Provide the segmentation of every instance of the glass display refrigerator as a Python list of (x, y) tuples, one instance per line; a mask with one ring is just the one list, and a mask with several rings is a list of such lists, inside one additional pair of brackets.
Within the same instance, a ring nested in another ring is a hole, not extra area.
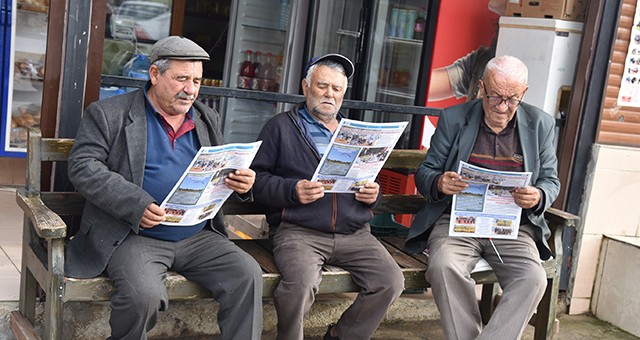
[[(355, 1), (317, 0), (311, 2), (308, 45), (306, 52), (307, 57), (336, 51), (354, 60), (356, 72), (350, 81), (348, 99), (407, 105), (424, 105), (429, 73), (423, 71), (429, 68), (431, 53), (432, 34), (430, 22), (437, 16), (439, 1), (427, 0)], [(410, 115), (370, 111), (368, 112), (351, 112), (350, 116), (358, 119), (377, 122), (408, 121), (413, 125), (422, 123)], [(412, 147), (411, 139), (419, 140), (419, 135), (412, 136), (414, 128), (409, 125), (397, 147), (408, 148)]]
[[(297, 13), (303, 1), (293, 0), (240, 0), (232, 2), (226, 51), (223, 84), (227, 87), (267, 92), (297, 93), (297, 87), (292, 90), (286, 80), (291, 78), (292, 60), (300, 59), (301, 46), (296, 47), (294, 41), (304, 35), (292, 28), (296, 21), (297, 15), (291, 16), (290, 13)], [(273, 102), (234, 98), (222, 99), (221, 110), (224, 114), (224, 125), (223, 134), (226, 142), (246, 142), (255, 140), (263, 124), (284, 107)]]
[(2, 46), (1, 61), (0, 97), (2, 110), (0, 140), (0, 156), (13, 157), (25, 157), (27, 137), (27, 130), (32, 127), (38, 127), (40, 123), (43, 87), (48, 15), (48, 0), (0, 0), (0, 42)]

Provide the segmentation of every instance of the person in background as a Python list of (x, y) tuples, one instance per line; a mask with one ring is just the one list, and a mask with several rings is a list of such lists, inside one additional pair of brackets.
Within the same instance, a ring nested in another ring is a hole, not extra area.
[[(495, 56), (498, 35), (496, 26), (496, 33), (495, 33), (490, 46), (482, 46), (462, 57), (456, 60), (453, 64), (435, 69), (431, 73), (430, 85), (428, 93), (428, 100), (433, 101), (442, 100), (453, 97), (458, 99), (464, 97), (469, 101), (477, 98), (480, 92), (477, 86), (478, 81), (481, 77), (487, 62)], [(501, 16), (505, 14), (506, 8), (507, 0), (488, 0), (488, 9), (493, 12)]]
[[(478, 84), (481, 98), (445, 109), (440, 118), (429, 149), (415, 176), (416, 188), (427, 200), (425, 207), (417, 214), (411, 226), (405, 245), (409, 252), (418, 253), (428, 249), (429, 256), (426, 280), (431, 283), (434, 297), (441, 315), (441, 322), (447, 339), (519, 339), (544, 293), (547, 280), (541, 261), (549, 258), (551, 254), (547, 241), (550, 231), (544, 219), (544, 213), (556, 199), (560, 188), (554, 144), (554, 120), (551, 115), (522, 101), (527, 90), (528, 69), (521, 60), (510, 56), (499, 56), (489, 61)], [(461, 160), (485, 168), (502, 171), (532, 172), (531, 185), (514, 190), (512, 194), (515, 203), (523, 209), (517, 239), (498, 239), (448, 236), (452, 197), (468, 187), (456, 171)], [(494, 271), (503, 290), (502, 297), (487, 325), (483, 328), (475, 291), (475, 283), (469, 274), (481, 257), (487, 261)]]
[[(227, 238), (222, 213), (195, 225), (175, 227), (163, 224), (166, 212), (159, 206), (182, 175), (201, 146), (220, 145), (223, 141), (220, 130), (218, 113), (196, 101), (201, 83), (203, 61), (209, 60), (209, 55), (198, 45), (186, 38), (171, 36), (156, 42), (151, 51), (150, 80), (139, 90), (90, 104), (84, 113), (68, 164), (69, 178), (75, 187), (86, 199), (80, 230), (71, 240), (67, 248), (66, 275), (79, 278), (91, 278), (105, 272), (114, 283), (115, 292), (111, 300), (110, 339), (146, 339), (146, 335), (156, 324), (159, 312), (169, 308), (165, 283), (167, 271), (172, 269), (209, 290), (220, 305), (218, 320), (222, 339), (260, 339), (262, 330), (262, 284), (261, 269), (252, 257), (237, 247)], [(250, 199), (255, 173), (249, 169), (239, 169), (227, 176), (225, 183), (242, 200)]]
[(339, 112), (347, 86), (348, 78), (353, 74), (353, 65), (350, 60), (340, 54), (330, 54), (311, 59), (307, 64), (302, 85), (305, 102), (275, 116), (266, 123), (258, 137), (262, 144), (251, 166), (256, 172), (254, 191), (255, 200), (269, 207), (267, 216), (275, 261), (282, 278), (274, 293), (275, 303), (278, 318), (277, 339), (303, 339), (303, 320), (313, 303), (320, 284), (322, 266), (326, 264), (338, 266), (351, 273), (361, 290), (353, 303), (341, 316), (337, 323), (329, 326), (323, 339), (370, 339), (382, 320), (388, 308), (403, 292), (404, 280), (401, 270), (385, 248), (370, 232), (369, 223), (373, 217), (372, 209), (381, 197), (378, 183), (369, 183), (354, 193), (335, 193), (325, 194), (322, 183), (310, 181), (342, 116)]

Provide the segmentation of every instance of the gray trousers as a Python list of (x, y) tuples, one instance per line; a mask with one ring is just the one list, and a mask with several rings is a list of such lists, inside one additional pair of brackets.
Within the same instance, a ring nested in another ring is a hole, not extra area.
[(273, 251), (277, 267), (283, 277), (273, 294), (278, 320), (278, 339), (295, 340), (303, 340), (303, 320), (314, 301), (321, 279), (321, 269), (324, 263), (338, 266), (351, 273), (355, 282), (361, 289), (352, 305), (342, 314), (335, 327), (340, 339), (370, 339), (384, 317), (389, 306), (397, 299), (404, 289), (404, 277), (399, 267), (389, 253), (370, 232), (368, 226), (350, 235), (334, 234), (321, 232), (286, 223), (282, 223), (273, 236)]
[[(426, 276), (427, 281), (431, 283), (433, 295), (441, 315), (441, 322), (446, 338), (463, 340), (476, 339), (519, 339), (524, 329), (535, 310), (545, 291), (547, 281), (534, 240), (533, 226), (529, 224), (521, 225), (517, 239), (492, 239), (504, 264), (500, 260), (489, 240), (485, 238), (448, 237), (449, 214), (443, 214), (436, 222), (428, 240), (430, 254)], [(484, 258), (493, 269), (503, 290), (502, 297), (489, 322), (483, 329), (475, 288), (475, 282), (470, 276), (470, 272), (481, 257)]]
[(260, 339), (262, 330), (262, 280), (261, 269), (254, 259), (218, 232), (207, 229), (187, 239), (176, 242), (171, 242), (130, 234), (112, 255), (107, 267), (107, 274), (114, 283), (116, 291), (111, 300), (111, 310), (110, 325), (113, 339), (146, 339), (146, 333), (152, 329), (156, 323), (159, 311), (167, 310), (169, 302), (165, 284), (167, 270), (171, 269), (198, 283), (211, 292), (213, 296), (219, 303), (218, 321), (221, 333), (221, 339)]

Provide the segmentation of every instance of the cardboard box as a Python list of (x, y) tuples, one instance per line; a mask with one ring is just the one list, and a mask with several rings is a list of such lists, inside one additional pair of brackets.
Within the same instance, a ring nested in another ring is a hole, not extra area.
[(586, 0), (508, 0), (505, 13), (506, 16), (512, 16), (538, 18), (544, 18), (573, 21), (583, 21), (586, 8)]

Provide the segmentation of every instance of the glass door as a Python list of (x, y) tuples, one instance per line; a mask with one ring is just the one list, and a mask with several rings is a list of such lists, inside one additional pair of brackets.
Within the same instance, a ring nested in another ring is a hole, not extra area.
[(308, 39), (306, 57), (305, 62), (313, 57), (331, 53), (338, 53), (348, 57), (355, 65), (355, 74), (349, 81), (349, 86), (345, 98), (353, 99), (352, 90), (354, 86), (358, 86), (355, 80), (362, 67), (361, 59), (362, 41), (364, 34), (368, 1), (344, 0), (312, 0), (309, 17), (310, 23), (308, 29), (311, 33)]
[[(409, 105), (415, 105), (426, 92), (422, 66), (428, 56), (423, 55), (424, 43), (430, 34), (427, 21), (430, 0), (384, 0), (380, 1), (366, 0), (357, 1), (333, 0), (317, 0), (312, 3), (311, 18), (316, 18), (308, 32), (313, 32), (308, 39), (308, 57), (331, 52), (340, 53), (352, 59), (355, 65), (355, 73), (350, 82), (350, 91), (345, 98), (364, 101)], [(367, 111), (365, 112), (349, 112), (349, 116), (355, 119), (379, 122), (408, 121), (413, 122), (412, 115), (396, 114), (391, 112)], [(408, 145), (411, 125), (405, 132), (399, 143), (403, 148)]]

